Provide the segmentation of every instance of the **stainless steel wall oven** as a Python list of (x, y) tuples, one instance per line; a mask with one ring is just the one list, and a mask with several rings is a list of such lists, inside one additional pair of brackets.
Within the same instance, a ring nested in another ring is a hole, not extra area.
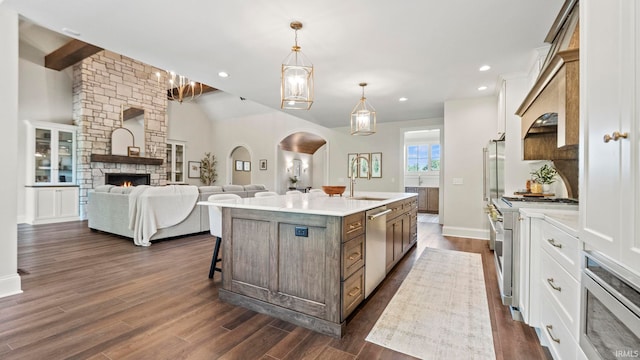
[(610, 259), (599, 253), (592, 251), (584, 251), (582, 282), (580, 346), (589, 359), (607, 359), (640, 358), (640, 278)]

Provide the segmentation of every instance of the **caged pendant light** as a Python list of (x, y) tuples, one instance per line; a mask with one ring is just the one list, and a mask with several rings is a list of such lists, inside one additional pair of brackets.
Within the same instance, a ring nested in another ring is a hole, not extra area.
[(351, 113), (351, 135), (370, 135), (376, 133), (376, 110), (369, 104), (368, 104), (364, 95), (364, 88), (368, 83), (361, 83), (358, 85), (362, 87), (362, 97)]
[(297, 31), (302, 28), (302, 23), (295, 21), (290, 23), (290, 27), (295, 30), (295, 42), (291, 52), (283, 62), (281, 69), (281, 109), (296, 109), (309, 110), (313, 103), (314, 77), (314, 70), (313, 65), (304, 55), (300, 50), (297, 41)]

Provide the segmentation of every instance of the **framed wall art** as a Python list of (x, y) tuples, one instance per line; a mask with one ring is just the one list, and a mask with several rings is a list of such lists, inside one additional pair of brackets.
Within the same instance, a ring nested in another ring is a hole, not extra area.
[(371, 153), (370, 165), (371, 167), (371, 177), (374, 178), (381, 178), (382, 176), (382, 154), (383, 153), (380, 152), (376, 153)]
[(241, 160), (236, 160), (235, 163), (235, 171), (243, 171), (243, 161)]
[(200, 178), (201, 162), (197, 161), (188, 161), (188, 177), (191, 178)]
[(138, 147), (132, 146), (128, 146), (127, 148), (128, 152), (128, 156), (136, 157), (140, 156), (140, 148)]
[(259, 169), (262, 170), (267, 170), (267, 160), (265, 159), (260, 159), (259, 162)]
[(354, 162), (358, 154), (354, 153), (349, 153), (348, 155), (347, 170), (347, 177), (350, 178), (353, 176), (358, 177), (358, 172), (359, 174), (358, 167), (358, 162), (357, 160)]
[(243, 164), (243, 170), (246, 171), (251, 171), (251, 162), (249, 161), (244, 161)]
[(370, 154), (368, 153), (360, 153), (359, 155), (358, 153), (359, 161), (359, 175), (357, 175), (361, 178), (368, 178), (370, 173)]

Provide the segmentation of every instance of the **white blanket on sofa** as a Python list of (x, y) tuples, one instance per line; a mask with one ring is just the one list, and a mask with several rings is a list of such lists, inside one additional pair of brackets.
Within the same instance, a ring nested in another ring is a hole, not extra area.
[(129, 198), (129, 227), (134, 233), (133, 239), (135, 245), (142, 246), (149, 246), (151, 237), (160, 229), (173, 226), (181, 222), (187, 218), (195, 206), (199, 195), (197, 186), (179, 185), (169, 185), (160, 187), (140, 186), (135, 187), (131, 192)]

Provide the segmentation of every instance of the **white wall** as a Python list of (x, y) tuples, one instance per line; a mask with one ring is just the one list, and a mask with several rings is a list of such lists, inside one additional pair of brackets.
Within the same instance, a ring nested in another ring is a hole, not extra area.
[(0, 77), (3, 81), (0, 90), (0, 106), (3, 135), (3, 140), (0, 144), (0, 161), (5, 169), (5, 176), (0, 177), (0, 196), (2, 200), (0, 207), (0, 297), (21, 293), (21, 282), (20, 277), (17, 273), (17, 198), (14, 190), (19, 186), (16, 177), (10, 175), (16, 171), (18, 162), (16, 155), (24, 151), (18, 151), (18, 85), (19, 81), (18, 70), (18, 14), (0, 7), (0, 43), (2, 47), (0, 54)]
[(486, 218), (483, 208), (484, 204), (483, 195), (483, 149), (490, 139), (494, 138), (496, 133), (497, 101), (495, 96), (479, 98), (458, 100), (445, 102), (444, 141), (444, 151), (445, 157), (443, 172), (444, 193), (443, 220), (443, 235), (467, 237), (471, 238), (488, 239), (488, 227)]
[[(186, 161), (200, 161), (206, 152), (214, 153), (214, 147), (215, 137), (212, 137), (212, 127), (211, 122), (206, 114), (198, 103), (184, 102), (181, 104), (171, 100), (168, 105), (167, 125), (167, 139), (174, 140), (185, 141)], [(220, 177), (220, 170), (221, 158), (216, 155), (217, 164), (216, 168), (218, 175), (213, 185), (219, 185), (224, 183), (223, 178)], [(190, 179), (187, 174), (185, 180), (186, 183), (193, 185), (201, 185), (200, 179)], [(204, 99), (204, 96), (196, 101)]]
[(25, 156), (26, 137), (27, 131), (23, 120), (43, 121), (67, 124), (72, 124), (72, 68), (61, 71), (52, 70), (44, 67), (44, 52), (37, 49), (26, 41), (19, 41), (19, 63), (18, 67), (19, 87), (18, 119), (17, 121), (18, 131), (17, 135), (19, 152), (17, 152), (18, 166), (16, 174), (18, 183), (17, 196), (18, 200), (18, 222), (24, 222), (25, 210), (24, 200), (25, 196), (24, 185), (26, 181), (25, 177), (27, 160)]

